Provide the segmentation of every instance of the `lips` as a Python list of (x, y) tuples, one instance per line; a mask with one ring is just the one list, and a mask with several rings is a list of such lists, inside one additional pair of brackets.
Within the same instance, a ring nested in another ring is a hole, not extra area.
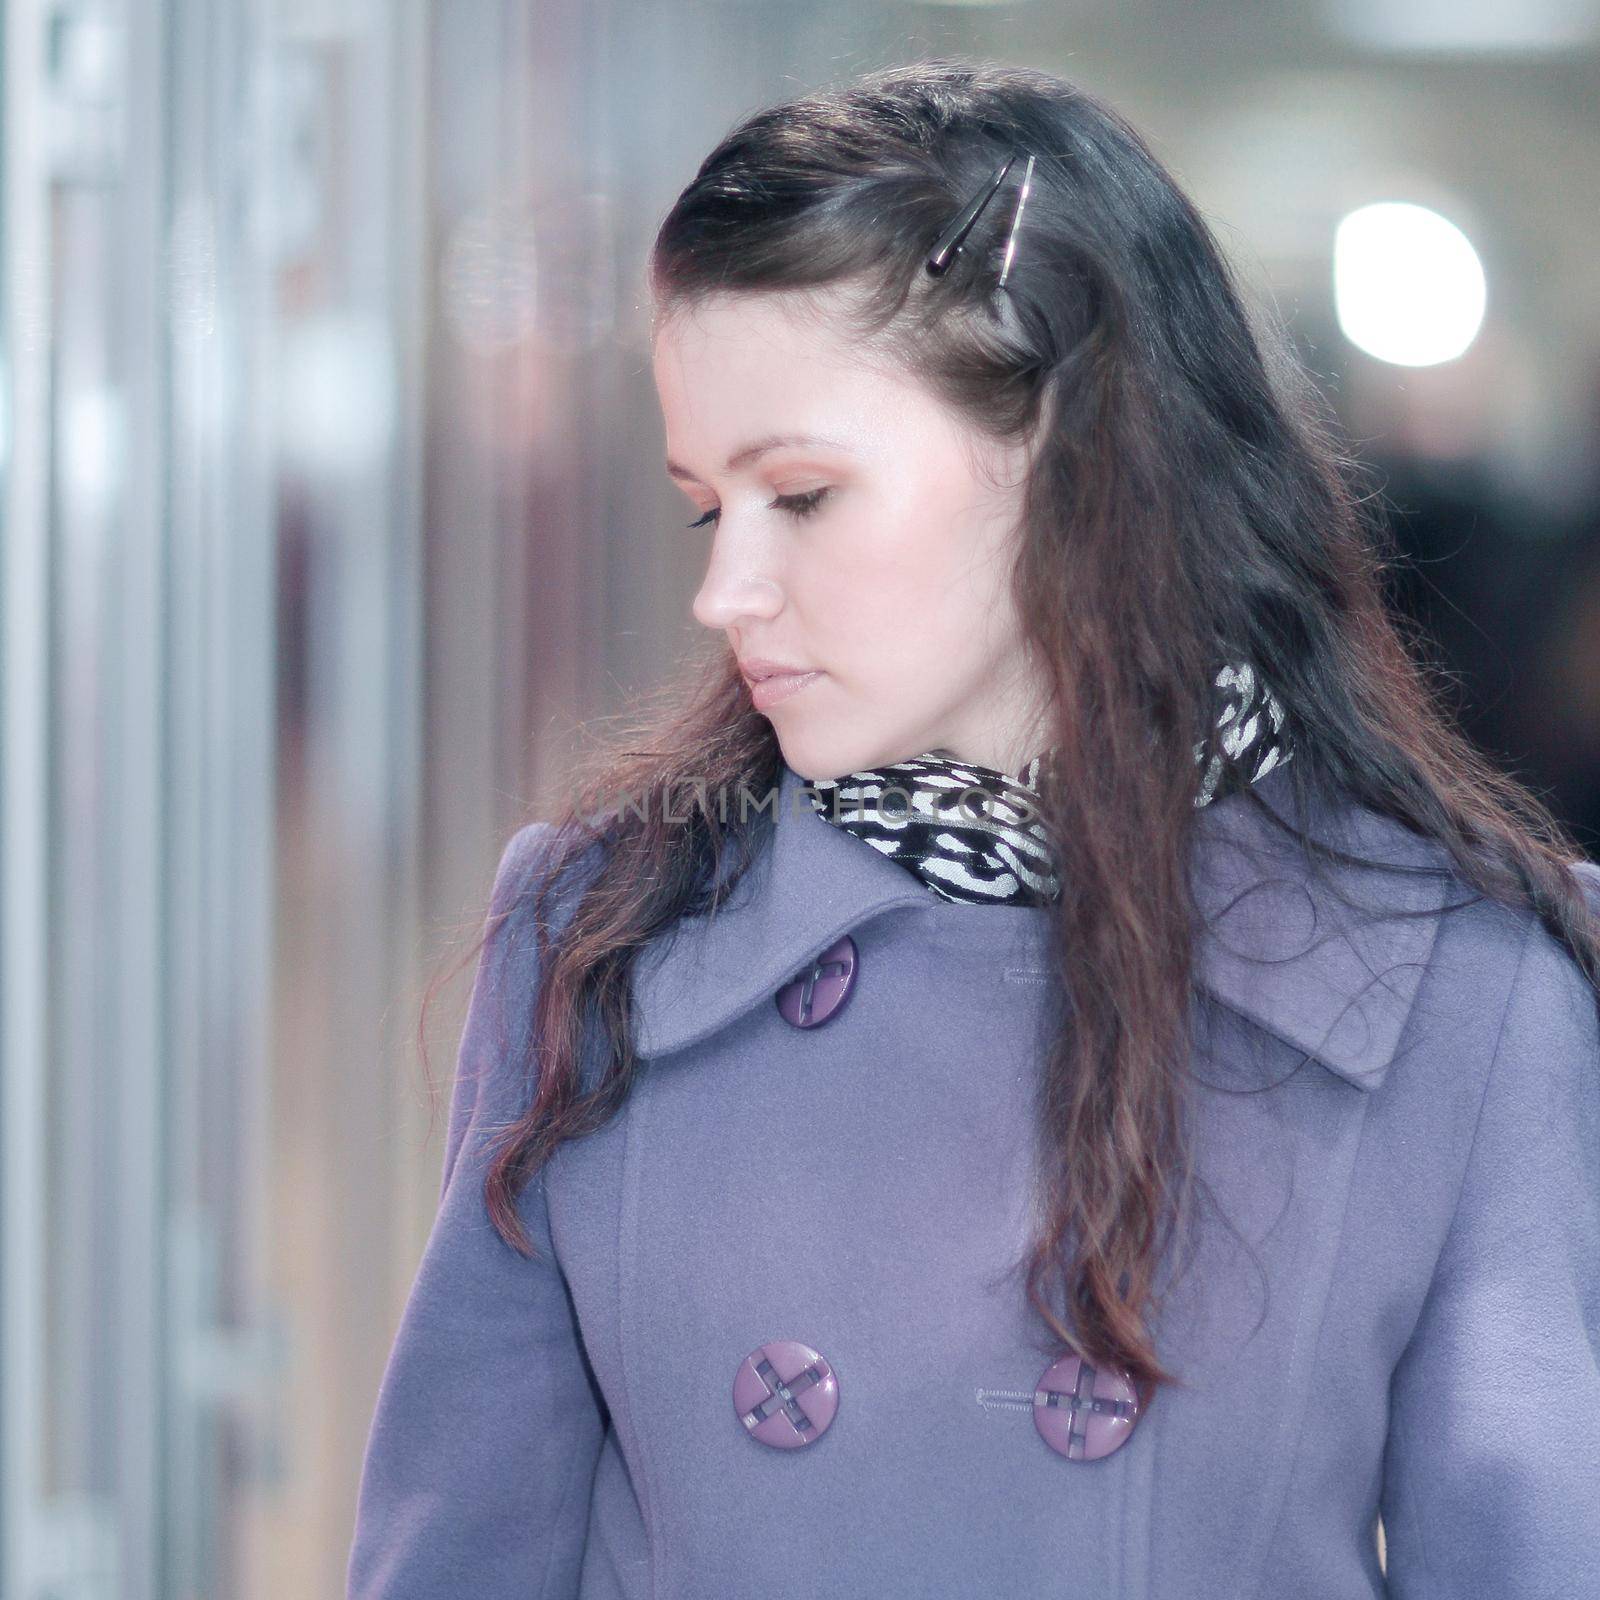
[(780, 662), (764, 658), (750, 658), (740, 663), (741, 672), (748, 683), (754, 684), (772, 677), (787, 676), (800, 676), (818, 669), (811, 669), (795, 664)]
[(768, 673), (765, 677), (750, 682), (751, 701), (757, 710), (764, 711), (802, 691), (825, 675), (819, 670)]

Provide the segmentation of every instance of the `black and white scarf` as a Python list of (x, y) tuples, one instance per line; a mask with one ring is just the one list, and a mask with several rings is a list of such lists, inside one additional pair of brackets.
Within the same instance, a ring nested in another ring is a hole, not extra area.
[[(823, 817), (908, 869), (943, 899), (965, 903), (1042, 905), (1059, 896), (1059, 880), (1036, 807), (1040, 754), (1016, 776), (936, 749), (911, 759), (808, 784), (811, 804)], [(1251, 784), (1287, 760), (1292, 753), (1282, 705), (1247, 663), (1224, 665), (1214, 680), (1222, 751), (1205, 766), (1194, 804), (1202, 807), (1216, 798), (1224, 777)], [(1205, 746), (1195, 745), (1196, 765), (1200, 766)]]

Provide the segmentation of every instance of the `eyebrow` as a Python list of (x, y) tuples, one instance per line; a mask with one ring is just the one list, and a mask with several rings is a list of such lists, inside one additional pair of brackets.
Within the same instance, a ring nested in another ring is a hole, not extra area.
[[(819, 435), (797, 433), (769, 435), (750, 442), (735, 451), (727, 460), (723, 469), (727, 472), (736, 472), (770, 451), (781, 448), (822, 448), (847, 451), (849, 447), (839, 441)], [(665, 471), (674, 479), (700, 481), (688, 468), (668, 458)]]

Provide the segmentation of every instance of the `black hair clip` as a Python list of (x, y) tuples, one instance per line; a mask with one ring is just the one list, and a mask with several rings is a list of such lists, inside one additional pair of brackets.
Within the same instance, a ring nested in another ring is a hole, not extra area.
[[(925, 268), (930, 275), (941, 276), (962, 248), (963, 243), (985, 208), (1002, 184), (1021, 151), (1013, 151), (953, 220), (940, 236), (925, 262)], [(1003, 264), (996, 287), (1004, 288), (1011, 267), (1018, 225), (1030, 187), (1035, 157), (1029, 153), (1006, 245)]]

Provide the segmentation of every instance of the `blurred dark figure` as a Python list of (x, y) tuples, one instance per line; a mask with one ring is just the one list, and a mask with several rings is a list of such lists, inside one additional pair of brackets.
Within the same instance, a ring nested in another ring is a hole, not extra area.
[(1485, 469), (1473, 463), (1385, 455), (1370, 446), (1362, 452), (1388, 509), (1405, 561), (1391, 578), (1395, 604), (1426, 630), (1430, 659), (1448, 678), (1447, 696), (1468, 735), (1546, 801), (1573, 830), (1589, 856), (1600, 856), (1600, 507), (1591, 504), (1578, 516), (1558, 517), (1546, 509), (1508, 499)]

